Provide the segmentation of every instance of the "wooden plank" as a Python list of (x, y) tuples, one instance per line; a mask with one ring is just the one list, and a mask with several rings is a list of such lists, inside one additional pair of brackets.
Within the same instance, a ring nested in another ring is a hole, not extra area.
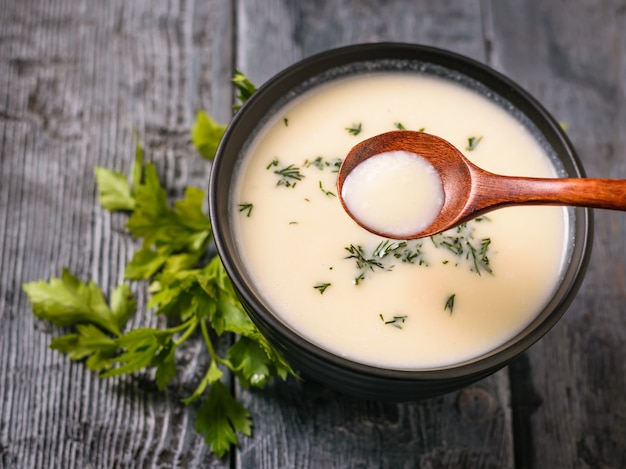
[(245, 441), (237, 455), (238, 467), (317, 467), (332, 468), (357, 467), (512, 467), (512, 442), (508, 401), (508, 382), (506, 373), (501, 372), (461, 391), (415, 403), (398, 403), (361, 400), (339, 394), (308, 380), (297, 383), (273, 383), (262, 392), (242, 393), (240, 398), (246, 402), (255, 417), (254, 438)]
[[(560, 325), (509, 369), (462, 391), (419, 403), (399, 404), (353, 400), (307, 382), (272, 383), (266, 391), (236, 391), (255, 416), (255, 438), (245, 439), (234, 460), (216, 461), (193, 430), (193, 410), (179, 404), (205, 365), (206, 355), (197, 342), (184, 349), (180, 380), (162, 394), (145, 377), (104, 381), (46, 348), (57, 331), (34, 319), (19, 286), (24, 282), (57, 275), (65, 265), (84, 279), (93, 278), (107, 290), (118, 283), (135, 244), (123, 234), (124, 217), (108, 215), (97, 208), (92, 170), (97, 164), (126, 171), (132, 156), (134, 127), (174, 197), (188, 185), (206, 186), (209, 170), (189, 146), (188, 131), (195, 110), (206, 107), (223, 122), (230, 118), (232, 5), (228, 0), (190, 0), (87, 3), (76, 0), (20, 1), (0, 0), (0, 45), (0, 467), (282, 467), (420, 466), (427, 467), (514, 467), (531, 467), (624, 467), (625, 415), (624, 323), (626, 227), (623, 214), (599, 212), (594, 256), (582, 292)], [(448, 48), (491, 63), (524, 85), (566, 124), (590, 176), (626, 177), (626, 113), (624, 81), (626, 74), (626, 16), (622, 0), (577, 0), (567, 5), (555, 2), (474, 1), (470, 2), (393, 0), (385, 2), (292, 2), (243, 0), (235, 3), (238, 65), (258, 84), (294, 61), (330, 47), (364, 41), (411, 41)], [(133, 325), (151, 325), (150, 316), (137, 316)]]
[[(193, 409), (179, 403), (199, 377), (206, 360), (205, 350), (194, 344), (183, 350), (182, 379), (161, 394), (146, 376), (101, 381), (84, 367), (48, 349), (49, 340), (60, 332), (34, 318), (20, 286), (25, 282), (59, 275), (64, 265), (81, 278), (95, 280), (107, 292), (122, 279), (123, 268), (137, 244), (124, 233), (125, 216), (103, 212), (97, 205), (93, 172), (97, 165), (128, 171), (134, 154), (133, 132), (135, 128), (173, 197), (179, 196), (186, 185), (207, 186), (209, 165), (199, 159), (190, 144), (189, 131), (196, 110), (204, 107), (223, 120), (230, 116), (232, 51), (231, 44), (232, 8), (228, 0), (186, 1), (83, 2), (75, 0), (0, 2), (0, 154), (2, 169), (0, 183), (0, 422), (0, 467), (14, 468), (39, 467), (228, 467), (228, 459), (217, 462), (193, 427)], [(151, 315), (139, 314), (133, 321), (134, 326), (155, 324)], [(143, 285), (138, 286), (140, 310), (146, 305)]]
[[(255, 418), (254, 438), (245, 441), (237, 455), (237, 466), (261, 468), (290, 467), (474, 467), (513, 467), (513, 454), (507, 373), (502, 372), (464, 390), (418, 403), (389, 403), (358, 400), (335, 393), (310, 381), (271, 384), (263, 393), (240, 390), (240, 398), (247, 404)], [(444, 47), (480, 59), (485, 58), (480, 2), (426, 2), (388, 1), (383, 6), (377, 2), (284, 2), (264, 1), (238, 1), (237, 34), (237, 65), (258, 84), (298, 59), (329, 48), (360, 42), (381, 41), (404, 41)]]
[(384, 1), (384, 5), (377, 1), (349, 2), (324, 1), (320, 2), (285, 2), (278, 0), (257, 1), (253, 0), (238, 0), (237, 5), (237, 63), (254, 82), (260, 84), (276, 73), (300, 59), (325, 50), (354, 43), (390, 41), (416, 43), (449, 49), (479, 60), (485, 59), (480, 2), (476, 0), (461, 2), (450, 0), (431, 0), (420, 2), (405, 0)]
[[(516, 427), (517, 467), (623, 467), (626, 463), (626, 403), (624, 399), (626, 342), (626, 216), (622, 213), (597, 211), (594, 250), (585, 282), (577, 298), (561, 322), (539, 343), (511, 367), (514, 394), (513, 405)], [(626, 9), (623, 1), (576, 0), (570, 3), (493, 1), (493, 61), (500, 69), (523, 85), (543, 103), (559, 121), (564, 122), (589, 176), (626, 178)]]

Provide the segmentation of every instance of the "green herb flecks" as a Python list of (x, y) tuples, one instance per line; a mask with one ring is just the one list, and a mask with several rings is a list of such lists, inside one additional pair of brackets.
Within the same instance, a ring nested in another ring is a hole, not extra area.
[(374, 248), (370, 255), (366, 253), (365, 249), (361, 246), (352, 244), (344, 248), (351, 254), (345, 259), (355, 259), (357, 269), (359, 270), (359, 274), (353, 281), (354, 285), (359, 285), (365, 278), (365, 272), (379, 270), (391, 271), (395, 266), (394, 261), (399, 261), (403, 263), (414, 264), (425, 266), (429, 265), (422, 251), (422, 241), (416, 241), (412, 242), (406, 241), (399, 241), (383, 240)]
[(394, 122), (394, 127), (399, 130), (406, 130), (406, 127), (400, 122)]
[(455, 301), (455, 294), (451, 294), (447, 299), (444, 307), (444, 311), (449, 311), (451, 315), (453, 312)]
[(303, 164), (303, 168), (308, 168), (312, 166), (320, 170), (322, 170), (325, 168), (324, 159), (322, 156), (317, 156), (316, 158), (312, 160), (308, 160), (307, 158)]
[(364, 272), (361, 272), (358, 276), (353, 279), (353, 284), (356, 286), (358, 286), (362, 280), (363, 281), (365, 279), (365, 275)]
[(322, 192), (327, 196), (332, 197), (336, 197), (336, 194), (333, 192), (324, 188), (323, 185), (322, 181), (320, 179), (319, 183), (319, 187)]
[(353, 284), (358, 285), (365, 277), (365, 272), (369, 270), (373, 271), (376, 269), (384, 269), (382, 262), (378, 259), (374, 257), (366, 257), (364, 249), (360, 245), (356, 246), (352, 244), (344, 249), (351, 254), (345, 258), (348, 259), (354, 259), (356, 263), (356, 268), (360, 271), (359, 275), (355, 278)]
[(457, 228), (429, 237), (437, 248), (444, 248), (454, 255), (458, 262), (455, 265), (462, 261), (468, 265), (469, 270), (481, 275), (481, 272), (493, 274), (490, 264), (489, 255), (489, 250), (491, 243), (491, 238), (475, 239), (474, 234), (475, 229), (473, 223), (489, 220), (481, 216), (481, 219), (459, 225)]
[(468, 243), (468, 248), (470, 251), (470, 255), (473, 262), (474, 266), (473, 270), (480, 274), (481, 269), (489, 273), (493, 273), (491, 268), (489, 264), (489, 259), (487, 255), (491, 242), (491, 238), (485, 238), (480, 241), (480, 246), (477, 250), (472, 243)]
[(468, 144), (466, 148), (467, 151), (473, 151), (475, 150), (482, 139), (482, 135), (481, 137), (475, 137), (473, 136), (468, 138)]
[(312, 288), (317, 289), (322, 295), (326, 290), (327, 288), (331, 286), (331, 283), (322, 283), (317, 285), (316, 285)]
[(389, 240), (384, 240), (379, 243), (373, 252), (373, 257), (383, 258), (390, 254), (395, 252), (398, 250), (407, 246), (407, 241), (399, 241), (397, 242)]
[(325, 161), (325, 165), (330, 168), (331, 172), (336, 173), (338, 172), (342, 164), (343, 159), (339, 158), (335, 158), (330, 161)]
[(323, 170), (330, 167), (331, 172), (338, 172), (342, 162), (342, 158), (335, 158), (331, 160), (327, 160), (322, 156), (317, 156), (315, 159), (311, 160), (306, 159), (302, 166), (305, 168), (308, 168), (312, 166), (320, 170)]
[(355, 123), (350, 127), (346, 127), (345, 130), (346, 130), (352, 135), (356, 136), (360, 134), (362, 130), (362, 123)]
[(378, 315), (381, 320), (385, 325), (389, 325), (399, 329), (402, 329), (404, 324), (406, 321), (408, 316), (406, 315), (395, 315), (390, 319), (385, 319), (382, 313)]
[(286, 116), (283, 120), (283, 122), (286, 128), (287, 126), (288, 128), (289, 122), (288, 117), (287, 119)]
[(404, 263), (417, 263), (420, 265), (428, 265), (424, 258), (422, 251), (422, 242), (418, 241), (411, 243), (404, 241), (398, 241), (384, 240), (379, 243), (373, 252), (373, 256), (382, 259), (390, 255), (394, 258), (399, 260)]
[[(287, 165), (289, 166), (284, 166), (279, 169), (276, 169), (272, 172), (278, 176), (277, 186), (283, 186), (289, 188), (293, 188), (296, 186), (297, 182), (302, 180), (305, 176), (300, 172), (300, 168), (292, 164)], [(266, 166), (267, 171), (273, 167), (278, 167), (280, 164), (279, 160), (276, 158)]]
[(350, 246), (345, 248), (350, 254), (346, 259), (355, 259), (357, 268), (362, 269), (366, 269), (368, 268), (373, 271), (374, 267), (382, 269), (384, 268), (381, 262), (375, 258), (366, 258), (365, 253), (361, 245), (355, 246), (351, 244)]
[(249, 217), (250, 217), (254, 206), (252, 203), (241, 203), (243, 204), (239, 204), (239, 212), (246, 212), (246, 216)]

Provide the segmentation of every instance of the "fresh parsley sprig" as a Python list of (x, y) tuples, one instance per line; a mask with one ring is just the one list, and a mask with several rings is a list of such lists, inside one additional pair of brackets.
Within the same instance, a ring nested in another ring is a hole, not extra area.
[[(137, 306), (129, 285), (124, 283), (110, 292), (108, 304), (101, 289), (93, 282), (83, 282), (64, 268), (60, 278), (30, 282), (23, 285), (35, 315), (57, 326), (71, 329), (67, 333), (52, 340), (50, 347), (75, 360), (83, 361), (89, 369), (100, 373), (104, 379), (152, 369), (158, 389), (164, 389), (176, 376), (176, 350), (188, 340), (199, 337), (203, 340), (209, 357), (208, 369), (192, 394), (182, 401), (187, 404), (202, 399), (197, 412), (195, 427), (218, 458), (239, 441), (237, 435), (251, 435), (251, 417), (247, 409), (233, 397), (222, 381), (225, 371), (232, 373), (244, 387), (262, 387), (272, 377), (286, 378), (295, 373), (276, 349), (262, 336), (246, 314), (236, 295), (219, 257), (205, 261), (212, 238), (212, 226), (201, 208), (206, 194), (198, 188), (188, 187), (183, 199), (170, 204), (153, 164), (143, 162), (144, 150), (138, 142), (129, 181), (124, 174), (105, 168), (96, 168), (95, 172), (100, 205), (107, 211), (126, 211), (129, 215), (126, 225), (131, 235), (142, 243), (126, 267), (124, 275), (127, 280), (149, 280), (150, 298), (147, 305), (155, 314), (168, 317), (167, 327), (147, 327), (128, 329), (128, 322), (136, 312)], [(225, 128), (200, 111), (192, 130), (192, 141), (203, 157), (212, 158)], [(256, 89), (242, 74), (234, 78), (242, 102)], [(215, 341), (227, 336), (229, 346), (224, 355), (220, 357)]]
[[(237, 69), (232, 79), (232, 81), (237, 91), (237, 95), (238, 103), (233, 106), (234, 110), (239, 110), (244, 103), (256, 92), (257, 88), (241, 71)], [(285, 125), (288, 125), (288, 121), (286, 118), (284, 121)]]

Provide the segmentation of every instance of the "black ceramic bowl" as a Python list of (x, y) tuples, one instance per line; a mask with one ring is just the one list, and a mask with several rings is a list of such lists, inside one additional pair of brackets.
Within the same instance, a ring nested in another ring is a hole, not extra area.
[(238, 252), (231, 222), (233, 204), (231, 198), (235, 167), (248, 141), (273, 111), (306, 89), (335, 78), (376, 70), (410, 70), (444, 76), (463, 82), (501, 104), (525, 123), (560, 162), (564, 177), (583, 177), (583, 171), (571, 144), (559, 125), (538, 102), (512, 81), (488, 67), (468, 58), (444, 50), (409, 44), (377, 43), (351, 46), (328, 51), (306, 59), (286, 69), (265, 83), (234, 117), (219, 146), (212, 171), (209, 190), (210, 212), (218, 251), (245, 309), (261, 331), (284, 355), (294, 368), (309, 377), (347, 394), (376, 399), (413, 400), (442, 394), (472, 383), (498, 370), (542, 337), (561, 317), (572, 301), (582, 280), (589, 259), (592, 241), (592, 216), (588, 209), (570, 209), (571, 244), (560, 284), (545, 307), (525, 329), (504, 344), (488, 353), (466, 362), (434, 369), (411, 371), (385, 369), (354, 362), (331, 353), (310, 342), (279, 320), (262, 300)]

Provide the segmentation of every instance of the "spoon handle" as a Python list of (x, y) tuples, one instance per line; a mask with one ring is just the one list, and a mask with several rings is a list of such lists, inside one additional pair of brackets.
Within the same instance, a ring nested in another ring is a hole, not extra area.
[[(475, 208), (482, 207), (489, 209), (510, 205), (561, 205), (626, 211), (626, 180), (618, 179), (586, 178), (556, 178), (552, 179), (497, 176), (490, 173), (484, 173), (475, 181), (482, 187), (472, 193), (476, 196), (472, 202)], [(480, 193), (488, 195), (482, 197)]]

